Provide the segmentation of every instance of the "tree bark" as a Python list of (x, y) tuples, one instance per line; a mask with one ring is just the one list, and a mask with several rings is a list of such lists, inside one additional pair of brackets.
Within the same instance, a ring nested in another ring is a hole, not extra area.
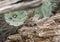
[(1, 8), (0, 9), (0, 14), (3, 14), (11, 11), (22, 10), (30, 8), (33, 8), (38, 6), (42, 4), (41, 3), (44, 1), (42, 0), (32, 0), (34, 1), (26, 2), (22, 2), (17, 4), (9, 5), (7, 4), (6, 6), (2, 5), (5, 7), (1, 7), (0, 5)]

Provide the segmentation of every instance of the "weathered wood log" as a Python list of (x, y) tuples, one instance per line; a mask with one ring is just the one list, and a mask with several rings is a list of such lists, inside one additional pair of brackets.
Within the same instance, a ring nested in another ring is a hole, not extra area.
[(42, 0), (32, 0), (34, 1), (27, 2), (23, 2), (16, 4), (10, 5), (6, 4), (6, 6), (2, 5), (3, 7), (0, 6), (1, 7), (0, 10), (0, 14), (6, 13), (12, 11), (25, 9), (37, 7), (37, 6), (42, 5), (40, 4), (44, 1)]

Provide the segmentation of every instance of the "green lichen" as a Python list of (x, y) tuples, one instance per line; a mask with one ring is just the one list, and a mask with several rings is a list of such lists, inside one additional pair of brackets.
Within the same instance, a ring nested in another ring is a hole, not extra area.
[(25, 11), (17, 11), (13, 12), (10, 12), (4, 15), (5, 19), (5, 21), (9, 24), (14, 26), (18, 26), (23, 24), (27, 17), (24, 12)]

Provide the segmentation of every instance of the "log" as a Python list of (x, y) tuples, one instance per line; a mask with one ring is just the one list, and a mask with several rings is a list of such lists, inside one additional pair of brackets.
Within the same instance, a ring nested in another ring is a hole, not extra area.
[(16, 4), (10, 5), (4, 6), (6, 7), (1, 7), (0, 10), (0, 14), (3, 14), (9, 12), (18, 10), (22, 10), (30, 8), (33, 8), (38, 6), (42, 4), (41, 3), (44, 1), (42, 0), (32, 0), (34, 1), (27, 2), (23, 2)]

